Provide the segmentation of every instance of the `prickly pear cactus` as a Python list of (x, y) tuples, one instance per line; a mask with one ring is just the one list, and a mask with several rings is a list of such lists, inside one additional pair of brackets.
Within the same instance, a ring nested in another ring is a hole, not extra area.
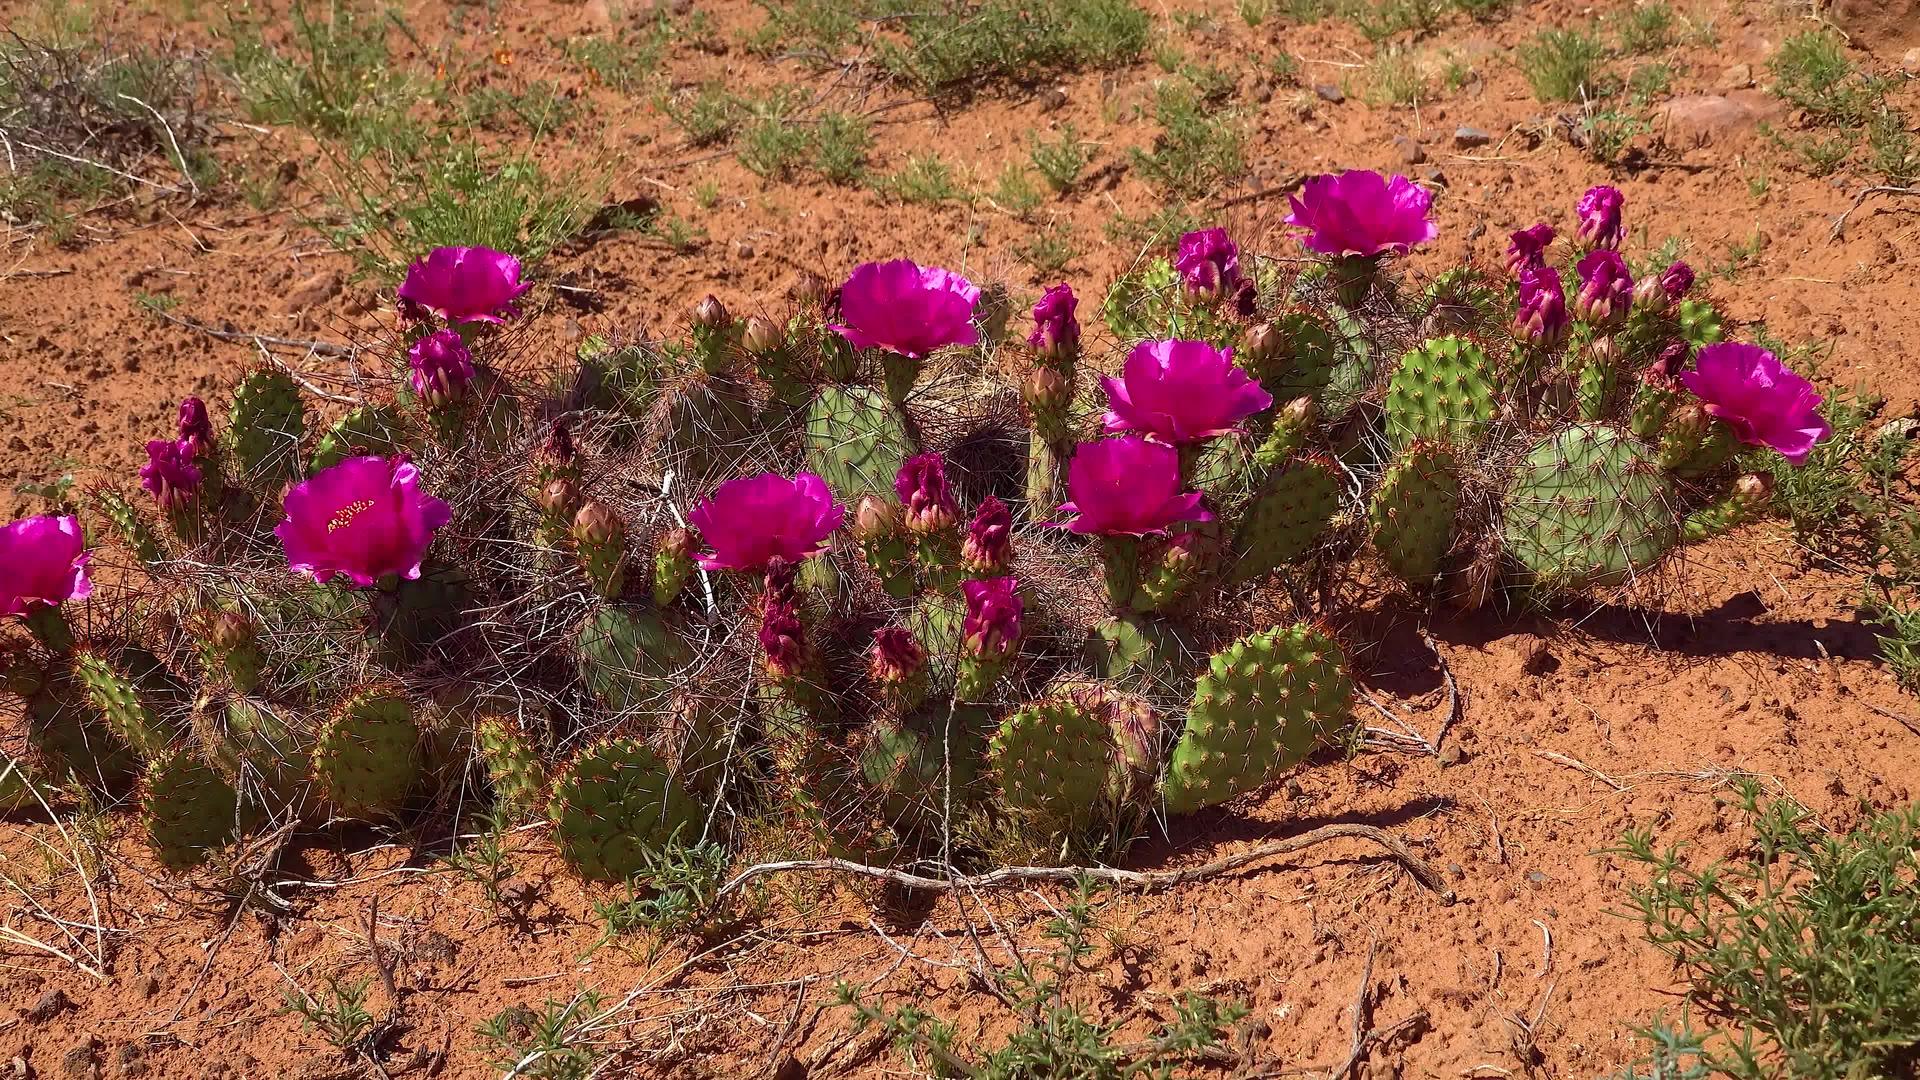
[(130, 748), (109, 728), (104, 716), (77, 679), (55, 673), (27, 701), (26, 738), (41, 767), (55, 779), (70, 775), (89, 787), (109, 791), (121, 788), (136, 772), (140, 763)]
[(1499, 412), (1497, 383), (1488, 356), (1479, 346), (1460, 338), (1451, 336), (1431, 340), (1405, 354), (1390, 383), (1385, 406), (1386, 429), (1389, 441), (1396, 451), (1416, 439), (1427, 439), (1463, 447), (1475, 446)]
[(311, 734), (302, 731), (292, 715), (270, 703), (237, 696), (223, 702), (211, 701), (195, 712), (194, 735), (209, 760), (241, 795), (243, 803), (273, 811), (295, 804), (301, 798), (303, 785), (311, 769)]
[(99, 487), (91, 493), (92, 506), (109, 531), (121, 541), (140, 563), (152, 567), (165, 558), (159, 535), (147, 518), (120, 492), (111, 488)]
[(586, 686), (612, 711), (625, 712), (659, 702), (672, 688), (672, 679), (694, 659), (685, 643), (656, 612), (637, 607), (607, 607), (592, 614), (581, 627), (577, 636), (577, 654), (580, 673)]
[(675, 696), (650, 741), (679, 783), (693, 792), (708, 793), (718, 789), (733, 743), (746, 737), (742, 732), (742, 710), (736, 702), (694, 691), (685, 691)]
[(474, 726), (474, 745), (491, 781), (496, 803), (509, 818), (517, 820), (529, 816), (538, 809), (546, 780), (537, 748), (513, 718), (502, 716), (485, 716)]
[(169, 748), (182, 731), (179, 719), (168, 714), (178, 691), (157, 658), (138, 649), (125, 649), (114, 661), (101, 653), (84, 648), (75, 655), (74, 674), (111, 729), (142, 758), (152, 760)]
[(310, 467), (311, 472), (322, 471), (349, 457), (366, 455), (391, 456), (407, 446), (406, 422), (401, 414), (390, 405), (370, 404), (354, 408), (329, 427), (320, 437), (313, 452)]
[(290, 375), (275, 368), (262, 368), (248, 375), (235, 389), (228, 429), (229, 448), (241, 478), (265, 490), (276, 489), (279, 483), (297, 474), (300, 444), (305, 432), (306, 412), (299, 388)]
[(1695, 299), (1684, 299), (1678, 306), (1676, 315), (1681, 337), (1696, 349), (1722, 341), (1724, 334), (1722, 320), (1716, 308), (1707, 301)]
[(1326, 391), (1341, 358), (1340, 344), (1334, 330), (1323, 321), (1308, 313), (1296, 312), (1283, 315), (1272, 321), (1280, 343), (1273, 358), (1255, 367), (1251, 372), (1277, 403), (1301, 397), (1317, 398)]
[(923, 710), (898, 721), (886, 717), (875, 721), (861, 749), (859, 762), (863, 781), (880, 796), (882, 817), (897, 833), (910, 834), (938, 823), (948, 804), (949, 793), (956, 812), (975, 796), (986, 732), (992, 721), (986, 709), (966, 705), (953, 710), (943, 705)]
[(548, 810), (560, 856), (583, 877), (593, 881), (616, 882), (628, 880), (646, 867), (645, 852), (679, 835), (684, 843), (697, 839), (701, 823), (699, 807), (674, 779), (667, 765), (649, 746), (637, 740), (616, 738), (599, 741), (581, 751), (556, 781)]
[(724, 376), (697, 376), (670, 392), (656, 405), (658, 467), (676, 473), (676, 490), (702, 491), (734, 476), (750, 452), (757, 436), (753, 413), (744, 389), (736, 382)]
[(30, 773), (23, 762), (11, 757), (0, 759), (0, 815), (9, 814), (39, 803), (34, 790), (45, 787), (44, 780)]
[(1430, 585), (1440, 570), (1441, 561), (1453, 545), (1460, 494), (1459, 462), (1447, 444), (1415, 439), (1390, 465), (1373, 497), (1369, 513), (1374, 545), (1395, 574), (1416, 588)]
[(1304, 759), (1316, 748), (1336, 742), (1350, 723), (1352, 689), (1341, 648), (1325, 634), (1308, 626), (1278, 627), (1240, 639), (1212, 657), (1208, 669), (1197, 682), (1185, 729), (1171, 756), (1162, 792), (1167, 811), (1176, 815), (1219, 803), (1269, 782)]
[(839, 499), (850, 503), (864, 493), (875, 493), (892, 499), (895, 476), (913, 449), (902, 413), (882, 395), (863, 387), (834, 385), (823, 387), (808, 408), (804, 422), (803, 444), (807, 468), (821, 476)]
[(1157, 258), (1116, 280), (1105, 296), (1102, 306), (1102, 315), (1114, 337), (1121, 342), (1130, 344), (1142, 340), (1170, 335), (1175, 328), (1175, 317), (1181, 303), (1179, 276), (1168, 259)]
[(163, 866), (175, 871), (189, 869), (204, 861), (210, 851), (226, 845), (238, 830), (238, 800), (234, 789), (219, 772), (184, 750), (172, 750), (153, 761), (142, 780), (141, 813), (149, 844)]
[(1033, 703), (1007, 717), (989, 742), (987, 758), (1002, 806), (1017, 817), (1055, 827), (1083, 828), (1103, 802), (1114, 756), (1113, 732), (1105, 719), (1075, 700), (1061, 699)]
[(1540, 441), (1523, 462), (1505, 499), (1503, 538), (1508, 557), (1518, 566), (1520, 583), (1551, 591), (1617, 584), (1654, 563), (1677, 543), (1679, 525), (1668, 480), (1652, 453), (1642, 443), (1610, 426), (1577, 423)]
[(312, 757), (313, 777), (321, 795), (343, 816), (380, 817), (398, 809), (420, 773), (417, 749), (421, 734), (408, 702), (400, 696), (380, 692), (364, 692), (351, 697), (335, 710), (319, 733)]
[(1175, 680), (1191, 652), (1177, 625), (1169, 621), (1126, 613), (1104, 620), (1093, 628), (1084, 651), (1086, 660), (1096, 676), (1104, 680), (1151, 684)]
[(1249, 504), (1234, 532), (1229, 579), (1236, 583), (1252, 581), (1308, 552), (1340, 509), (1338, 466), (1325, 457), (1311, 456), (1297, 460), (1275, 472)]

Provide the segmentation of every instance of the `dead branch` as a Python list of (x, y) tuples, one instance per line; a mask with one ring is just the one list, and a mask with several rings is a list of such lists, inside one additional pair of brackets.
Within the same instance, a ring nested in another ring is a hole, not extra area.
[(1830, 242), (1839, 240), (1844, 233), (1845, 225), (1852, 214), (1860, 208), (1867, 199), (1875, 195), (1900, 196), (1920, 196), (1920, 187), (1907, 187), (1887, 185), (1877, 185), (1863, 189), (1856, 197), (1852, 205), (1837, 218), (1830, 229), (1829, 236)]
[(1570, 756), (1551, 750), (1536, 750), (1534, 754), (1544, 759), (1567, 767), (1601, 781), (1619, 792), (1627, 792), (1627, 787), (1619, 781)]

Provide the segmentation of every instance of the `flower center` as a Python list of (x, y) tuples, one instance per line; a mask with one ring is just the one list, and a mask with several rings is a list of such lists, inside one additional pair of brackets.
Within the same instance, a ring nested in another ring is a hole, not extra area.
[(373, 500), (367, 499), (360, 499), (348, 504), (337, 511), (327, 524), (327, 530), (329, 535), (347, 527), (360, 514), (374, 505)]

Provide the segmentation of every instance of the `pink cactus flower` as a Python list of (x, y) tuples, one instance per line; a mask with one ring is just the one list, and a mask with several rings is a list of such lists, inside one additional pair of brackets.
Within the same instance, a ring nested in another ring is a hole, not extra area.
[(1624, 238), (1622, 215), (1624, 197), (1619, 190), (1610, 186), (1600, 185), (1591, 188), (1583, 194), (1577, 205), (1577, 237), (1581, 244), (1588, 248), (1617, 249)]
[(1042, 357), (1058, 360), (1070, 359), (1077, 353), (1080, 336), (1080, 327), (1076, 317), (1077, 300), (1069, 284), (1062, 283), (1048, 289), (1033, 308), (1032, 315), (1035, 325), (1028, 338), (1028, 344)]
[(1285, 223), (1311, 231), (1302, 241), (1308, 249), (1330, 256), (1374, 257), (1390, 252), (1404, 255), (1412, 248), (1434, 240), (1438, 229), (1429, 217), (1432, 194), (1399, 175), (1388, 179), (1373, 171), (1357, 170), (1308, 178), (1299, 194), (1291, 197), (1291, 211)]
[(1543, 266), (1523, 272), (1520, 281), (1517, 311), (1513, 327), (1516, 341), (1540, 349), (1551, 349), (1564, 341), (1569, 329), (1570, 319), (1560, 273), (1552, 267)]
[(895, 490), (903, 510), (903, 523), (909, 532), (924, 534), (942, 532), (956, 524), (958, 512), (944, 473), (944, 460), (939, 453), (926, 453), (908, 459), (896, 473)]
[(977, 574), (1004, 574), (1011, 566), (1013, 555), (1011, 538), (1012, 518), (1009, 508), (998, 497), (989, 495), (979, 506), (968, 526), (961, 550), (962, 563), (969, 572)]
[(1657, 312), (1670, 310), (1690, 291), (1695, 281), (1695, 274), (1689, 265), (1682, 261), (1676, 261), (1658, 275), (1645, 278), (1636, 285), (1633, 302), (1637, 308)]
[(1211, 301), (1216, 301), (1235, 292), (1242, 282), (1238, 247), (1223, 227), (1188, 232), (1181, 237), (1173, 264), (1189, 294)]
[(1201, 506), (1202, 493), (1180, 491), (1179, 453), (1174, 447), (1133, 436), (1079, 444), (1068, 470), (1068, 501), (1057, 508), (1060, 512), (1075, 515), (1073, 521), (1057, 524), (1079, 534), (1142, 536), (1164, 532), (1172, 525), (1184, 521), (1207, 522), (1213, 516)]
[(1658, 280), (1670, 301), (1677, 302), (1685, 297), (1695, 283), (1696, 275), (1692, 268), (1684, 261), (1675, 261), (1660, 274)]
[(1543, 222), (1511, 234), (1506, 256), (1506, 269), (1517, 280), (1525, 271), (1546, 266), (1545, 253), (1556, 237), (1556, 232), (1551, 226)]
[(202, 470), (193, 464), (195, 450), (192, 440), (150, 440), (146, 445), (149, 461), (139, 469), (141, 487), (153, 495), (162, 509), (171, 509), (190, 499), (200, 486), (202, 479)]
[(180, 440), (187, 445), (189, 459), (199, 458), (210, 452), (214, 445), (214, 433), (205, 402), (197, 397), (189, 397), (182, 400), (179, 407), (177, 426), (177, 433)]
[(896, 685), (906, 682), (923, 669), (927, 661), (927, 653), (910, 631), (900, 626), (889, 626), (876, 631), (869, 657), (869, 675), (877, 683), (884, 685)]
[(713, 550), (698, 559), (703, 569), (760, 571), (777, 559), (796, 564), (825, 550), (827, 537), (842, 525), (846, 509), (835, 501), (824, 479), (804, 471), (791, 478), (770, 472), (726, 482), (693, 509), (687, 518)]
[(981, 290), (956, 273), (903, 260), (858, 266), (839, 291), (843, 324), (830, 327), (858, 349), (879, 348), (913, 358), (921, 358), (944, 346), (978, 344), (978, 332), (971, 321)]
[(1795, 466), (1803, 464), (1816, 443), (1832, 434), (1831, 426), (1817, 411), (1823, 399), (1808, 380), (1782, 365), (1770, 351), (1750, 344), (1720, 343), (1701, 348), (1692, 371), (1680, 372), (1679, 379), (1702, 402), (1707, 412), (1724, 422), (1744, 444), (1770, 446)]
[(442, 407), (463, 397), (475, 375), (471, 354), (460, 333), (442, 328), (413, 342), (408, 354), (411, 371), (411, 385), (416, 395), (434, 407)]
[(1632, 305), (1634, 289), (1631, 275), (1624, 260), (1616, 250), (1600, 248), (1591, 252), (1580, 261), (1576, 268), (1581, 281), (1581, 287), (1573, 306), (1574, 314), (1582, 320), (1601, 327), (1617, 324), (1625, 319)]
[(451, 507), (421, 490), (418, 469), (403, 455), (390, 457), (364, 456), (350, 457), (290, 488), (284, 498), (285, 519), (274, 530), (282, 542), (291, 570), (323, 583), (343, 574), (358, 588), (374, 586), (384, 578), (417, 579), (434, 531), (451, 521)]
[(531, 287), (521, 280), (522, 266), (516, 257), (484, 247), (441, 247), (411, 265), (397, 293), (403, 304), (435, 313), (449, 324), (473, 321), (497, 323), (518, 312), (511, 305)]
[(1234, 362), (1231, 348), (1217, 349), (1205, 341), (1178, 340), (1143, 342), (1133, 348), (1123, 366), (1122, 377), (1101, 379), (1110, 404), (1103, 421), (1108, 432), (1132, 430), (1165, 443), (1182, 444), (1206, 439), (1231, 431), (1240, 421), (1272, 406), (1272, 397)]
[(1011, 576), (988, 579), (970, 579), (961, 583), (966, 608), (962, 626), (962, 642), (969, 655), (988, 660), (1008, 658), (1017, 650), (1021, 635), (1022, 601), (1017, 591), (1017, 580)]
[(807, 665), (807, 650), (804, 626), (799, 616), (796, 600), (789, 589), (778, 591), (770, 590), (763, 601), (758, 639), (766, 668), (775, 678), (788, 678), (802, 675)]
[(69, 599), (86, 599), (93, 590), (85, 568), (89, 560), (79, 520), (74, 516), (44, 515), (17, 519), (0, 529), (0, 617), (25, 614), (35, 605), (57, 606)]

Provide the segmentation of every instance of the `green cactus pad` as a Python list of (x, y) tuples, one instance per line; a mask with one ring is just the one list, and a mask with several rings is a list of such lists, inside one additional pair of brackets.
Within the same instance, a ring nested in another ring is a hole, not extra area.
[(1697, 299), (1683, 299), (1678, 306), (1676, 318), (1682, 338), (1696, 349), (1721, 341), (1724, 336), (1722, 319), (1716, 308), (1709, 302)]
[(658, 392), (659, 357), (640, 345), (627, 345), (582, 357), (571, 397), (581, 407), (598, 411), (616, 420), (609, 434), (616, 446), (630, 442), (638, 432), (633, 421), (648, 416)]
[(1229, 563), (1229, 579), (1236, 584), (1254, 580), (1305, 554), (1314, 546), (1340, 508), (1340, 483), (1337, 466), (1328, 459), (1312, 457), (1297, 460), (1275, 472), (1248, 506), (1233, 533), (1233, 551)]
[(1336, 343), (1336, 360), (1325, 390), (1316, 397), (1324, 416), (1335, 417), (1344, 414), (1365, 396), (1375, 381), (1379, 365), (1365, 325), (1353, 312), (1337, 306), (1330, 310)]
[(27, 700), (26, 739), (46, 772), (55, 778), (71, 775), (89, 787), (109, 791), (118, 789), (133, 777), (139, 766), (138, 758), (107, 724), (104, 716), (78, 681), (58, 672)]
[[(918, 711), (902, 721), (877, 719), (860, 753), (860, 770), (865, 783), (880, 796), (882, 815), (897, 833), (912, 833), (940, 822), (950, 792), (955, 810), (967, 804), (975, 793), (990, 715), (986, 709), (969, 706), (951, 709), (943, 705)], [(954, 765), (950, 776), (946, 768), (949, 758)]]
[(1319, 398), (1327, 389), (1341, 360), (1341, 344), (1335, 330), (1323, 320), (1304, 312), (1283, 314), (1272, 322), (1281, 342), (1273, 360), (1254, 370), (1253, 374), (1278, 405), (1302, 397)]
[(313, 452), (310, 467), (312, 472), (320, 472), (350, 457), (369, 455), (389, 457), (407, 446), (406, 423), (401, 414), (391, 406), (376, 404), (360, 406), (350, 411), (322, 434)]
[(1177, 312), (1182, 304), (1180, 278), (1168, 259), (1156, 258), (1120, 277), (1109, 289), (1102, 303), (1102, 315), (1114, 337), (1123, 344), (1172, 335), (1175, 328)]
[(74, 657), (74, 675), (111, 729), (143, 759), (153, 760), (171, 747), (182, 732), (183, 723), (175, 713), (181, 702), (181, 690), (157, 659), (143, 650), (125, 649), (111, 660), (102, 653), (82, 649)]
[(9, 814), (39, 804), (36, 789), (44, 793), (46, 786), (44, 779), (31, 772), (23, 762), (12, 758), (0, 758), (0, 815)]
[(518, 820), (532, 815), (539, 808), (546, 780), (537, 747), (513, 718), (502, 716), (485, 716), (474, 726), (474, 745), (491, 781), (496, 803), (511, 819)]
[(230, 413), (228, 437), (230, 449), (242, 480), (277, 494), (278, 484), (295, 476), (299, 461), (299, 449), (306, 427), (305, 407), (298, 386), (290, 375), (272, 367), (251, 372), (236, 388)]
[(1455, 520), (1460, 500), (1459, 463), (1447, 445), (1418, 439), (1409, 445), (1387, 470), (1374, 496), (1368, 513), (1374, 544), (1394, 573), (1416, 588), (1430, 585), (1440, 570), (1441, 561), (1453, 545)]
[(1576, 423), (1538, 443), (1521, 465), (1505, 501), (1503, 533), (1505, 551), (1519, 567), (1519, 582), (1551, 592), (1617, 584), (1652, 565), (1676, 543), (1679, 526), (1672, 492), (1653, 452), (1631, 436), (1604, 425)]
[(243, 805), (275, 812), (296, 802), (311, 768), (311, 734), (300, 729), (294, 717), (279, 706), (238, 695), (223, 702), (214, 701), (196, 710), (194, 734), (209, 761), (240, 794)]
[(1497, 383), (1488, 356), (1479, 346), (1455, 336), (1433, 339), (1405, 354), (1390, 383), (1385, 405), (1386, 430), (1395, 452), (1416, 439), (1428, 439), (1466, 448), (1477, 444), (1499, 412)]
[(1090, 631), (1084, 655), (1095, 674), (1102, 679), (1130, 683), (1161, 683), (1183, 678), (1182, 669), (1187, 667), (1192, 651), (1176, 624), (1163, 619), (1122, 613), (1102, 621)]
[(548, 810), (559, 855), (582, 877), (592, 881), (625, 882), (646, 867), (646, 851), (663, 846), (677, 834), (684, 843), (697, 838), (701, 823), (700, 808), (674, 779), (665, 762), (648, 746), (635, 739), (606, 739), (588, 747), (575, 757), (555, 783)]
[(234, 789), (218, 771), (184, 751), (168, 751), (150, 765), (144, 777), (140, 811), (149, 844), (163, 866), (174, 872), (189, 869), (204, 861), (210, 851), (229, 843), (238, 831), (238, 800)]
[(995, 781), (1001, 806), (1017, 817), (1069, 828), (1083, 827), (1103, 803), (1114, 755), (1113, 734), (1106, 720), (1076, 701), (1063, 699), (1032, 703), (1007, 717), (989, 742), (987, 759)]
[(679, 782), (691, 791), (705, 793), (718, 789), (737, 730), (742, 726), (742, 710), (738, 701), (730, 697), (689, 691), (676, 695), (650, 741)]
[(583, 623), (576, 638), (579, 669), (585, 685), (610, 709), (619, 713), (656, 705), (674, 688), (675, 677), (694, 660), (687, 645), (655, 611), (633, 607), (607, 607), (596, 612)]
[(737, 475), (754, 452), (759, 436), (746, 392), (738, 383), (724, 376), (696, 377), (666, 395), (656, 407), (658, 468), (675, 472), (675, 490), (699, 495)]
[(1177, 815), (1220, 803), (1278, 778), (1317, 748), (1337, 741), (1350, 722), (1352, 690), (1341, 648), (1324, 634), (1306, 626), (1272, 629), (1240, 639), (1210, 659), (1209, 670), (1198, 679), (1185, 729), (1171, 756), (1162, 792), (1167, 812)]
[(147, 517), (117, 490), (101, 487), (91, 493), (92, 508), (114, 536), (144, 565), (152, 567), (165, 558), (159, 535)]
[(365, 817), (383, 816), (398, 810), (419, 774), (418, 747), (420, 731), (407, 700), (396, 695), (365, 691), (348, 699), (332, 714), (320, 732), (312, 756), (313, 778), (323, 797), (342, 815)]
[(1500, 304), (1500, 291), (1497, 283), (1486, 274), (1466, 265), (1443, 271), (1424, 291), (1422, 301), (1432, 333), (1472, 330), (1489, 319)]
[(892, 498), (895, 476), (914, 448), (901, 412), (881, 395), (864, 387), (834, 385), (823, 387), (808, 408), (804, 422), (804, 448), (806, 467), (822, 477), (839, 500), (849, 504), (868, 492)]

